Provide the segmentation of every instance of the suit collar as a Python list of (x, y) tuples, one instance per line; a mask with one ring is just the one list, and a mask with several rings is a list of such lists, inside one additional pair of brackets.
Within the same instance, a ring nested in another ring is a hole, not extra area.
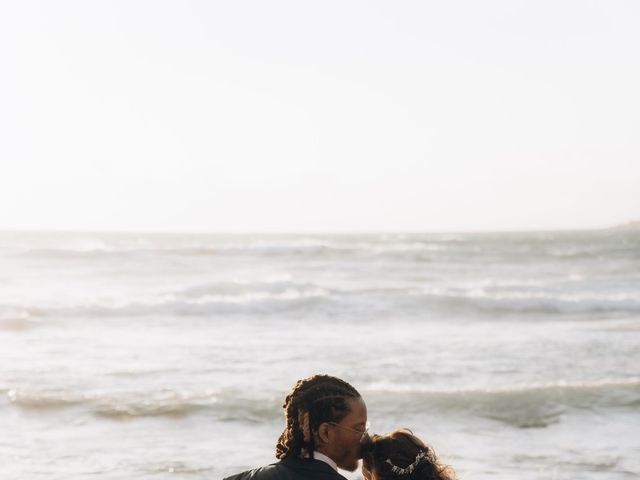
[(337, 465), (333, 459), (322, 453), (314, 450), (313, 454), (313, 458), (324, 462), (331, 466), (336, 472), (338, 469)]
[(309, 458), (303, 459), (288, 457), (280, 462), (287, 466), (296, 470), (314, 471), (315, 472), (328, 475), (339, 480), (346, 480), (346, 478), (333, 469), (329, 464), (319, 460)]

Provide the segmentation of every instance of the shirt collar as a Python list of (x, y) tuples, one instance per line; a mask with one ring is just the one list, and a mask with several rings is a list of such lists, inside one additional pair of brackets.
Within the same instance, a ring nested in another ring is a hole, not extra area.
[(337, 471), (337, 465), (332, 459), (325, 455), (317, 451), (313, 451), (313, 458), (316, 460), (322, 461), (328, 464), (336, 471)]

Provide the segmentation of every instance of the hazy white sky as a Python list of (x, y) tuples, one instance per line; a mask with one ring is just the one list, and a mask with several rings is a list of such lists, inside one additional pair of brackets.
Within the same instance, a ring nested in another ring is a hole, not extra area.
[(302, 232), (501, 230), (602, 227), (640, 217), (640, 2), (632, 1), (326, 1), (26, 1), (0, 0), (0, 229), (38, 229)]

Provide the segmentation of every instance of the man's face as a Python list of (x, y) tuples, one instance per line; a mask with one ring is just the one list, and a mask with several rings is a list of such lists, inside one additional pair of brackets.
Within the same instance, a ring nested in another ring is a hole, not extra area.
[(351, 412), (336, 425), (330, 425), (331, 433), (331, 441), (327, 449), (328, 455), (335, 461), (339, 468), (349, 471), (355, 471), (358, 467), (358, 461), (362, 456), (361, 447), (368, 439), (367, 435), (362, 433), (366, 431), (367, 419), (367, 410), (364, 402), (361, 397), (347, 400)]

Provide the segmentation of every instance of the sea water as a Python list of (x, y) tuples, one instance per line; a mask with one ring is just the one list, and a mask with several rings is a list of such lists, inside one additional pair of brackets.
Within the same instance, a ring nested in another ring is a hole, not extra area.
[(433, 445), (442, 460), (455, 468), (462, 479), (628, 479), (640, 477), (640, 231), (605, 230), (601, 231), (480, 234), (228, 236), (223, 235), (2, 233), (0, 239), (0, 479), (218, 479), (243, 469), (274, 462), (274, 445), (283, 425), (282, 402), (295, 380), (318, 372), (336, 375), (352, 383), (365, 398), (373, 431), (379, 434), (404, 425)]

